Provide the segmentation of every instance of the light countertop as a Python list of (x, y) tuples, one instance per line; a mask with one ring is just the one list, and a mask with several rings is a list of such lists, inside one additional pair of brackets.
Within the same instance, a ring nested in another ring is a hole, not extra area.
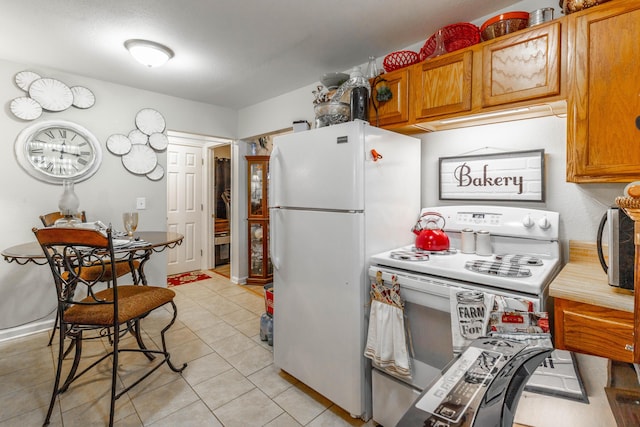
[(634, 303), (633, 292), (628, 290), (615, 287), (609, 285), (606, 274), (603, 270), (598, 260), (595, 243), (571, 241), (569, 261), (550, 285), (550, 295), (554, 297), (633, 313)]

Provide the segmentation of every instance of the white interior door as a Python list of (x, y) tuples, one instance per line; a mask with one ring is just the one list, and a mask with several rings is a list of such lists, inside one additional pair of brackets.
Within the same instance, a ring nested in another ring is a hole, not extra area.
[(167, 230), (185, 235), (183, 243), (170, 251), (168, 255), (167, 275), (202, 269), (202, 236), (204, 232), (202, 221), (202, 172), (203, 168), (202, 155), (202, 148), (198, 146), (176, 144), (171, 142), (167, 150)]

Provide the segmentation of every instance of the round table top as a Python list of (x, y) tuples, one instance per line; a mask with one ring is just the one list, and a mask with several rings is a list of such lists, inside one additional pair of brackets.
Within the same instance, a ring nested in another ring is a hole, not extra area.
[[(148, 243), (148, 245), (136, 245), (135, 247), (118, 249), (120, 251), (128, 250), (126, 251), (151, 250), (156, 248), (169, 246), (182, 243), (184, 236), (178, 233), (166, 231), (142, 231), (134, 233), (134, 237), (138, 238), (143, 241)], [(4, 249), (0, 254), (7, 260), (14, 259), (43, 259), (45, 258), (41, 248), (37, 241), (20, 244)]]

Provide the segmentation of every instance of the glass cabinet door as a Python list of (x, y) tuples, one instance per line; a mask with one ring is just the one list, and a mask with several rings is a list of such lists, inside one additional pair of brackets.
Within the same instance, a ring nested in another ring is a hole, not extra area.
[(269, 217), (267, 196), (268, 192), (268, 174), (269, 156), (246, 156), (247, 162), (248, 197), (248, 273), (247, 284), (266, 284), (272, 282), (273, 268), (269, 254)]
[(248, 166), (248, 218), (268, 218), (267, 184), (269, 156), (247, 156)]
[(263, 240), (266, 236), (263, 222), (251, 222), (249, 227), (250, 237), (249, 235), (250, 243), (250, 263), (249, 268), (250, 272), (250, 276), (255, 276), (262, 277), (265, 273), (263, 258), (265, 253), (264, 249)]
[(264, 214), (264, 202), (263, 198), (264, 180), (265, 173), (264, 172), (265, 165), (262, 163), (249, 163), (250, 193), (249, 216), (254, 217), (262, 217)]

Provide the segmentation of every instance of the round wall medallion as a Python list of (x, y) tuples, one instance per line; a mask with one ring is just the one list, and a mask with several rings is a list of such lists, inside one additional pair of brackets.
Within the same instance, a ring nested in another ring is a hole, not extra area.
[(167, 136), (162, 133), (154, 133), (149, 136), (149, 143), (152, 148), (157, 151), (164, 151), (168, 146), (169, 142)]
[(141, 110), (137, 113), (135, 121), (137, 128), (144, 133), (148, 135), (159, 132), (164, 132), (166, 125), (165, 120), (161, 113), (156, 110), (149, 108)]
[(74, 86), (70, 88), (73, 95), (73, 100), (72, 105), (76, 107), (76, 108), (85, 109), (92, 107), (95, 103), (95, 97), (93, 93), (88, 88), (81, 86)]
[(130, 140), (126, 135), (118, 134), (112, 134), (107, 140), (106, 144), (107, 148), (112, 154), (117, 155), (122, 155), (126, 154), (131, 150), (132, 144)]
[(42, 108), (39, 103), (31, 98), (27, 97), (19, 97), (11, 101), (10, 105), (10, 109), (13, 114), (18, 118), (25, 120), (32, 120), (36, 119), (41, 116), (42, 112)]
[(59, 80), (48, 78), (42, 78), (32, 82), (29, 88), (29, 93), (30, 97), (37, 101), (44, 109), (51, 111), (62, 111), (70, 107), (73, 102), (73, 95), (70, 88)]
[(125, 168), (130, 172), (137, 175), (145, 175), (153, 171), (157, 164), (157, 154), (147, 145), (134, 144), (129, 152), (121, 157), (122, 161)]
[(149, 179), (153, 181), (157, 181), (161, 180), (164, 176), (165, 171), (162, 165), (158, 164), (157, 164), (155, 168), (145, 176)]
[(32, 82), (41, 78), (41, 76), (33, 72), (29, 71), (22, 71), (17, 73), (15, 77), (15, 81), (18, 87), (24, 91), (28, 92), (30, 86)]

